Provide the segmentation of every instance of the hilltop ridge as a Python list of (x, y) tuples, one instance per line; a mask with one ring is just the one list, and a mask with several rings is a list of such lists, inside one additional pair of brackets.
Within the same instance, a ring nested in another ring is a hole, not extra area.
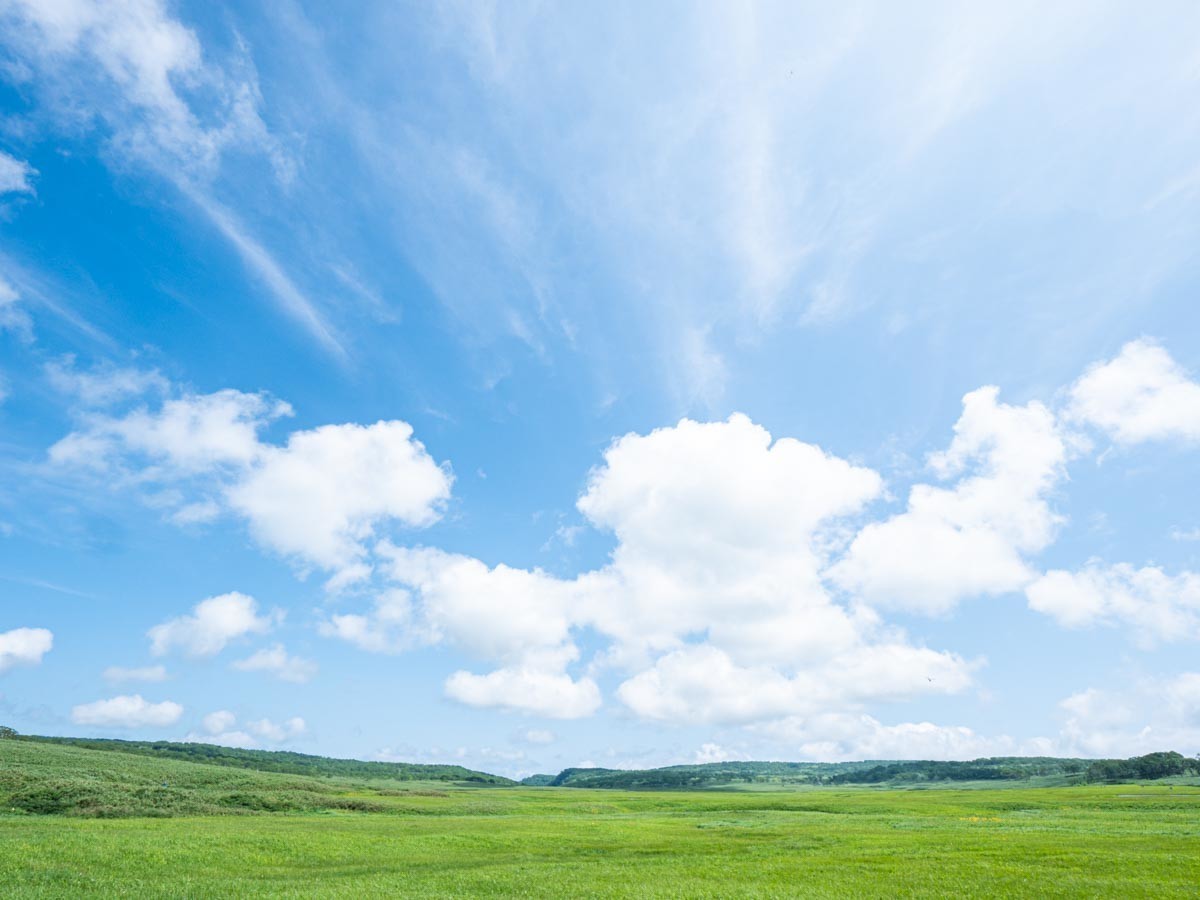
[(1150, 779), (1200, 773), (1200, 759), (1191, 759), (1174, 752), (1158, 752), (1125, 760), (1046, 757), (991, 757), (965, 761), (909, 760), (869, 760), (833, 763), (810, 762), (734, 761), (672, 766), (641, 770), (594, 768), (566, 768), (556, 775), (536, 774), (520, 781), (529, 786), (629, 789), (699, 789), (755, 785), (912, 785), (941, 782), (1033, 782), (1048, 785), (1132, 779)]
[(35, 743), (63, 745), (98, 751), (114, 752), (268, 772), (320, 777), (387, 779), (403, 781), (439, 781), (499, 785), (508, 785), (516, 783), (505, 777), (450, 764), (426, 764), (333, 758), (282, 750), (243, 749), (197, 742), (139, 741), (112, 739), (13, 735), (12, 740)]

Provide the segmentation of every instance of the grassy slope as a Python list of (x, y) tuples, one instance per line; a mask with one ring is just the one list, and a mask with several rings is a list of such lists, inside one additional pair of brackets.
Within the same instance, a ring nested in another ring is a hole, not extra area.
[(231, 748), (212, 744), (157, 741), (131, 741), (107, 739), (31, 736), (21, 736), (18, 740), (46, 744), (53, 744), (233, 767), (301, 775), (425, 781), (466, 781), (500, 785), (513, 783), (509, 779), (452, 765), (440, 765), (337, 759), (285, 751), (272, 751)]
[(0, 817), (0, 896), (491, 896), (768, 897), (1029, 896), (1192, 897), (1200, 880), (1200, 789), (1128, 785), (993, 791), (820, 789), (782, 792), (626, 792), (577, 789), (477, 788), (388, 800), (390, 816), (335, 811), (300, 815), (101, 820), (38, 816)]
[(346, 810), (381, 811), (400, 809), (415, 797), (444, 792), (449, 785), (439, 782), (424, 783), (390, 779), (319, 778), (198, 763), (181, 760), (21, 740), (1, 740), (0, 745), (0, 812), (103, 817), (220, 814)]

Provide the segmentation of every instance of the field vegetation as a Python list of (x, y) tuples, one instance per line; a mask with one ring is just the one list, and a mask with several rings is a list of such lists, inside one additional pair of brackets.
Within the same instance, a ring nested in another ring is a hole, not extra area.
[(0, 896), (319, 896), (902, 897), (906, 896), (1193, 897), (1200, 878), (1200, 791), (1195, 775), (1113, 784), (1030, 787), (1028, 780), (894, 783), (854, 786), (757, 784), (677, 791), (492, 785), (475, 782), (299, 775), (60, 743), (0, 740)]
[(20, 741), (44, 743), (199, 763), (290, 774), (349, 778), (463, 782), (486, 784), (513, 784), (509, 779), (455, 765), (438, 765), (337, 759), (285, 751), (268, 751), (225, 747), (211, 744), (157, 741), (151, 742), (60, 737), (22, 736), (14, 733), (10, 737)]

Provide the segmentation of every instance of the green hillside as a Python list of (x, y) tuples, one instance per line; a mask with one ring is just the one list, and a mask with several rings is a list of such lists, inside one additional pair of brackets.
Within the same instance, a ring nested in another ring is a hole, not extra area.
[(677, 789), (706, 789), (761, 785), (880, 785), (909, 786), (933, 783), (998, 782), (1057, 785), (1081, 782), (1110, 782), (1200, 774), (1200, 760), (1186, 758), (1177, 753), (1155, 753), (1126, 760), (1093, 760), (1077, 758), (1034, 757), (995, 757), (964, 761), (862, 761), (837, 763), (727, 762), (675, 766), (644, 770), (618, 770), (599, 768), (567, 768), (556, 776), (534, 775), (521, 781), (524, 785), (635, 790)]
[[(783, 785), (816, 784), (834, 774), (850, 773), (878, 765), (878, 761), (836, 763), (732, 761), (692, 765), (681, 765), (644, 770), (619, 770), (600, 768), (567, 768), (546, 782), (551, 786), (638, 789), (701, 788), (737, 784), (770, 784)], [(535, 780), (529, 779), (524, 783), (535, 784)], [(532, 776), (539, 779), (549, 776)]]
[(114, 752), (114, 742), (99, 750), (58, 741), (0, 740), (0, 813), (50, 814), (102, 818), (228, 814), (260, 812), (320, 812), (339, 811), (384, 812), (412, 811), (413, 803), (482, 784), (476, 781), (416, 781), (409, 777), (364, 779), (327, 775), (319, 777), (255, 770), (243, 764), (214, 764), (133, 752)]
[(263, 771), (311, 776), (410, 781), (438, 781), (501, 785), (514, 783), (508, 779), (454, 765), (437, 765), (337, 759), (291, 752), (242, 749), (201, 743), (153, 742), (21, 735), (15, 740), (69, 746), (92, 750), (114, 752)]

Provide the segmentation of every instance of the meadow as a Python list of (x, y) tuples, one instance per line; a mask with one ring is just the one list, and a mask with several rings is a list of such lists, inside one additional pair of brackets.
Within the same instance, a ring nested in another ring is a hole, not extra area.
[[(901, 897), (905, 896), (1194, 897), (1200, 880), (1200, 788), (1187, 782), (1058, 787), (960, 785), (912, 790), (828, 787), (780, 790), (631, 791), (314, 778), (63, 747), (0, 743), (0, 896), (121, 896), (324, 896)], [(48, 811), (45, 799), (71, 797)]]

